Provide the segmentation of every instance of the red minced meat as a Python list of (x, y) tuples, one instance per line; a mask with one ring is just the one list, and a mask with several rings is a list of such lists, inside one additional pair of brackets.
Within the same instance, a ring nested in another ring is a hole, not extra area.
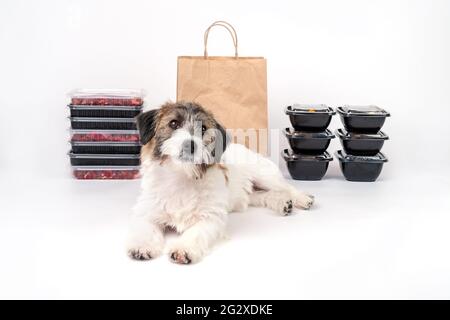
[(102, 180), (112, 179), (121, 180), (135, 179), (139, 178), (139, 170), (119, 170), (121, 169), (115, 170), (87, 170), (77, 169), (79, 170), (74, 170), (74, 174), (75, 178), (85, 180), (91, 180), (95, 179)]

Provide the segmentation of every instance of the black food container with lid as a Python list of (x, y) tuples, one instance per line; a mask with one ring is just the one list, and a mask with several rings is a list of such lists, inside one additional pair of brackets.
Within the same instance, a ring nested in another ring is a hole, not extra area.
[(117, 130), (137, 130), (136, 122), (134, 118), (100, 118), (78, 117), (70, 117), (71, 125), (72, 129), (94, 129)]
[(140, 154), (77, 154), (72, 151), (69, 154), (71, 166), (140, 166)]
[(334, 132), (339, 138), (342, 146), (345, 152), (350, 155), (363, 156), (374, 156), (378, 154), (382, 148), (385, 140), (388, 140), (389, 138), (384, 132), (380, 131), (376, 133), (355, 133), (349, 132), (344, 129), (339, 129)]
[(141, 144), (138, 142), (110, 142), (96, 141), (92, 142), (82, 141), (70, 141), (72, 152), (76, 154), (139, 154), (141, 150)]
[(142, 112), (143, 106), (114, 106), (84, 105), (68, 105), (70, 112), (70, 117), (75, 117), (108, 118), (133, 118), (137, 116)]
[(296, 131), (291, 128), (287, 128), (283, 131), (288, 141), (290, 146), (294, 153), (298, 153), (314, 155), (318, 155), (324, 153), (328, 147), (330, 143), (331, 139), (335, 138), (335, 135), (328, 129), (324, 131), (320, 132), (314, 132)]
[(336, 108), (338, 112), (346, 130), (351, 132), (368, 133), (377, 133), (382, 127), (385, 121), (386, 117), (391, 116), (388, 112), (381, 108), (376, 106), (351, 106), (347, 105)]
[(329, 165), (329, 162), (333, 159), (327, 151), (319, 155), (314, 155), (296, 154), (286, 149), (282, 152), (282, 156), (286, 162), (287, 167), (290, 174), (293, 179), (298, 180), (321, 180), (326, 173)]
[(346, 179), (350, 181), (367, 182), (372, 182), (376, 180), (379, 176), (382, 170), (384, 163), (388, 161), (388, 159), (381, 152), (374, 156), (355, 156), (346, 154), (344, 151), (340, 150), (335, 154), (339, 161), (341, 170)]
[(288, 106), (285, 110), (285, 112), (289, 117), (292, 125), (296, 131), (300, 131), (317, 132), (325, 131), (329, 124), (333, 115), (336, 113), (332, 108), (327, 106), (323, 104), (317, 105), (299, 104), (295, 104), (291, 106)]

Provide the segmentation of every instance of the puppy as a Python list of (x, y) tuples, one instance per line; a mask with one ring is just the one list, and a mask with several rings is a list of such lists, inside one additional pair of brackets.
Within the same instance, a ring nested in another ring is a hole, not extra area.
[(313, 203), (313, 197), (299, 191), (285, 181), (278, 167), (271, 161), (239, 144), (231, 144), (224, 128), (214, 119), (213, 115), (195, 102), (165, 103), (161, 108), (143, 113), (137, 119), (142, 146), (141, 159), (142, 191), (132, 215), (127, 249), (129, 257), (139, 260), (146, 260), (158, 257), (164, 251), (164, 229), (171, 228), (181, 234), (169, 251), (169, 257), (173, 262), (181, 264), (195, 263), (202, 259), (216, 241), (223, 237), (226, 228), (228, 212), (243, 211), (249, 206), (270, 208), (281, 215), (289, 215), (294, 208), (309, 209)]

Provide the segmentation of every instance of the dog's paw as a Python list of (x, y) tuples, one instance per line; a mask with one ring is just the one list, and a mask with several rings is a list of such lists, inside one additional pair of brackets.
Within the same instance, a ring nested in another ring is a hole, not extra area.
[(289, 200), (285, 202), (283, 207), (282, 214), (286, 216), (291, 214), (293, 209), (293, 201), (291, 200)]
[(288, 193), (286, 192), (278, 192), (280, 193), (275, 193), (273, 194), (275, 195), (268, 199), (266, 203), (268, 207), (273, 209), (274, 210), (279, 214), (283, 216), (288, 216), (292, 214), (293, 213), (294, 205), (294, 200), (292, 196)]
[(202, 251), (193, 247), (188, 246), (181, 244), (172, 247), (169, 251), (169, 257), (172, 262), (179, 264), (188, 264), (195, 263), (201, 260), (201, 259), (203, 255)]
[(191, 257), (189, 255), (186, 251), (182, 250), (176, 250), (171, 252), (170, 253), (170, 258), (172, 262), (180, 264), (190, 264), (192, 261)]
[(294, 206), (301, 209), (308, 210), (313, 206), (315, 199), (315, 197), (314, 196), (302, 193), (301, 193), (297, 195), (297, 196), (294, 203)]
[(128, 245), (127, 252), (129, 257), (135, 260), (142, 260), (140, 261), (153, 259), (161, 255), (163, 251), (163, 244), (161, 243), (152, 243), (154, 244), (136, 245)]
[(128, 256), (133, 259), (136, 260), (149, 260), (156, 257), (155, 256), (150, 250), (149, 250), (141, 248), (138, 248), (134, 249), (129, 249), (128, 252)]

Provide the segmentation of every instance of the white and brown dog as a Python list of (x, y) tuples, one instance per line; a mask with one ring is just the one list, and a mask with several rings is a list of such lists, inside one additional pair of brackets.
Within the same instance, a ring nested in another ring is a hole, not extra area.
[(142, 145), (141, 159), (142, 165), (142, 192), (134, 209), (127, 248), (130, 257), (140, 260), (152, 259), (162, 254), (164, 247), (164, 230), (169, 227), (181, 234), (169, 251), (169, 255), (172, 261), (182, 264), (197, 262), (204, 256), (218, 239), (222, 238), (226, 229), (228, 212), (247, 210), (248, 206), (264, 207), (269, 208), (282, 215), (289, 215), (294, 208), (309, 209), (313, 203), (313, 197), (299, 191), (285, 181), (278, 167), (271, 161), (239, 144), (230, 143), (224, 128), (214, 119), (213, 115), (194, 102), (165, 103), (161, 108), (143, 113), (137, 119)]

